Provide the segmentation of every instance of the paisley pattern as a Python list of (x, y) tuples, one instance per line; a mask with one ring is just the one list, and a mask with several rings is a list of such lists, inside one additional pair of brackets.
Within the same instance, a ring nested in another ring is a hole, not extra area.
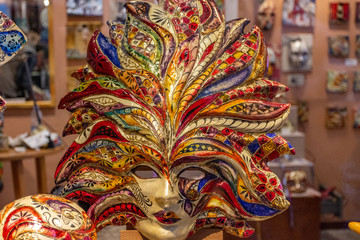
[[(282, 155), (295, 153), (293, 147), (276, 132), (284, 122), (290, 111), (290, 104), (277, 103), (272, 100), (279, 93), (287, 91), (288, 87), (267, 78), (267, 54), (263, 36), (259, 28), (255, 26), (247, 33), (242, 32), (250, 20), (240, 18), (227, 23), (213, 0), (159, 0), (157, 5), (147, 2), (132, 2), (126, 4), (128, 14), (126, 23), (109, 22), (110, 39), (97, 31), (90, 40), (87, 57), (88, 64), (74, 73), (73, 77), (80, 81), (80, 85), (60, 101), (59, 108), (69, 110), (72, 114), (62, 135), (77, 134), (78, 136), (61, 159), (55, 174), (56, 184), (64, 183), (63, 196), (85, 206), (91, 219), (99, 230), (110, 224), (121, 225), (130, 223), (149, 239), (184, 239), (204, 227), (219, 227), (236, 236), (243, 237), (250, 235), (255, 231), (246, 224), (246, 220), (262, 220), (282, 212), (289, 206), (279, 179), (267, 166), (268, 162)], [(152, 173), (145, 177), (138, 174), (143, 168)], [(198, 176), (187, 177), (186, 172), (197, 172)]]
[(0, 12), (0, 66), (7, 62), (21, 49), (27, 41), (27, 38), (15, 23), (2, 12)]
[(86, 213), (79, 206), (68, 200), (54, 195), (42, 194), (30, 196), (18, 200), (5, 206), (0, 212), (0, 238), (5, 240), (10, 239), (18, 240), (33, 239), (51, 239), (92, 240), (96, 239), (96, 234), (95, 227)]

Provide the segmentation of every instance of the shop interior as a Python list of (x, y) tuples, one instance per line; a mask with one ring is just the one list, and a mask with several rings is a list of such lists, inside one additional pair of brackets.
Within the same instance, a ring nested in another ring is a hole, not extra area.
[[(296, 155), (283, 157), (267, 164), (283, 181), (295, 183), (289, 194), (291, 206), (285, 213), (260, 223), (252, 223), (258, 232), (250, 239), (315, 239), (360, 239), (360, 235), (348, 230), (349, 221), (360, 221), (360, 160), (360, 62), (360, 1), (350, 0), (341, 1), (327, 0), (224, 0), (219, 2), (227, 20), (238, 18), (247, 18), (251, 20), (245, 33), (255, 24), (260, 25), (268, 48), (269, 78), (286, 85), (291, 89), (279, 97), (280, 101), (292, 103), (289, 120), (281, 130), (281, 135), (295, 147)], [(86, 64), (87, 44), (96, 28), (108, 36), (108, 20), (118, 21), (127, 18), (123, 0), (93, 0), (94, 7), (87, 9), (75, 5), (82, 1), (68, 0), (0, 0), (0, 10), (7, 13), (23, 29), (29, 40), (29, 47), (8, 64), (0, 67), (0, 92), (8, 104), (4, 114), (1, 136), (12, 137), (6, 145), (16, 144), (17, 137), (30, 132), (33, 126), (41, 122), (52, 135), (51, 148), (28, 156), (20, 146), (15, 153), (13, 147), (3, 146), (0, 156), (2, 189), (0, 193), (0, 209), (17, 198), (45, 191), (49, 193), (56, 190), (54, 182), (54, 172), (60, 160), (75, 138), (75, 134), (62, 138), (62, 131), (70, 116), (70, 112), (58, 108), (59, 100), (79, 84), (70, 74)], [(20, 86), (23, 59), (36, 62), (31, 69), (32, 83), (32, 94), (25, 90), (28, 86)], [(39, 140), (27, 139), (26, 149), (34, 143), (36, 149)], [(337, 231), (348, 238), (333, 238), (332, 233)], [(229, 236), (223, 239), (234, 239)]]

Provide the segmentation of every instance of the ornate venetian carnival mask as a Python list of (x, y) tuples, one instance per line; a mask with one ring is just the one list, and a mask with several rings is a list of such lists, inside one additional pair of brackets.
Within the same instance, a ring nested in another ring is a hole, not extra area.
[(249, 21), (245, 18), (224, 23), (224, 17), (213, 0), (159, 0), (157, 5), (147, 2), (131, 2), (127, 4), (127, 19), (125, 23), (110, 22), (110, 39), (97, 31), (90, 40), (87, 56), (87, 65), (71, 75), (80, 81), (80, 85), (61, 100), (58, 108), (65, 108), (73, 113), (64, 131), (64, 136), (74, 133), (78, 136), (60, 161), (55, 174), (56, 184), (66, 183), (61, 195), (86, 207), (88, 214), (99, 230), (108, 225), (132, 224), (148, 239), (184, 239), (204, 227), (219, 227), (231, 234), (241, 237), (250, 235), (254, 230), (246, 225), (246, 220), (263, 220), (282, 212), (289, 206), (278, 178), (267, 166), (267, 162), (285, 154), (294, 153), (291, 145), (276, 133), (289, 113), (290, 104), (282, 104), (271, 101), (278, 93), (287, 91), (287, 87), (266, 78), (267, 64), (266, 48), (260, 29), (255, 26), (249, 33), (242, 33)]

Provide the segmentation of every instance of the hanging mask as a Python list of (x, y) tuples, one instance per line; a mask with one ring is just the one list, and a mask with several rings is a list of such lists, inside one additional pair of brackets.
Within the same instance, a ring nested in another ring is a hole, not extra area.
[(285, 173), (286, 182), (286, 186), (290, 192), (296, 193), (300, 193), (306, 191), (307, 187), (307, 176), (305, 171), (301, 170), (297, 170), (295, 171), (289, 171)]
[(289, 62), (293, 69), (294, 68), (302, 69), (305, 68), (308, 64), (308, 62), (311, 56), (309, 48), (304, 40), (300, 38), (294, 38), (296, 39), (292, 39), (289, 43)]
[(274, 24), (275, 20), (275, 5), (273, 1), (271, 0), (265, 0), (259, 7), (257, 15), (257, 25), (263, 30), (271, 30)]
[(158, 5), (147, 2), (127, 2), (127, 19), (125, 25), (110, 22), (110, 39), (97, 31), (90, 40), (87, 56), (88, 65), (72, 74), (81, 84), (61, 100), (59, 107), (68, 109), (73, 114), (65, 127), (64, 135), (79, 134), (61, 160), (55, 173), (56, 183), (66, 183), (61, 195), (86, 207), (88, 214), (99, 230), (109, 225), (131, 224), (149, 239), (184, 239), (203, 228), (219, 227), (236, 236), (242, 237), (250, 235), (255, 231), (246, 224), (246, 220), (263, 220), (282, 212), (289, 206), (278, 178), (267, 166), (267, 162), (294, 151), (290, 144), (276, 133), (289, 114), (290, 105), (270, 101), (279, 93), (287, 91), (287, 87), (268, 79), (265, 74), (267, 69), (266, 48), (260, 29), (256, 27), (244, 35), (243, 30), (250, 20), (242, 19), (226, 23), (214, 1), (192, 0), (160, 0)]

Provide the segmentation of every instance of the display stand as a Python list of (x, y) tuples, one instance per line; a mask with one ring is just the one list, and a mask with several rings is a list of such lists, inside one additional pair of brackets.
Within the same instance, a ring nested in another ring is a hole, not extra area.
[(59, 146), (51, 149), (31, 150), (28, 150), (24, 152), (15, 152), (14, 150), (10, 150), (6, 152), (0, 152), (0, 162), (10, 162), (12, 171), (15, 198), (17, 199), (25, 196), (23, 191), (26, 185), (23, 179), (24, 173), (23, 160), (30, 159), (34, 158), (36, 166), (37, 186), (39, 193), (47, 193), (46, 175), (46, 171), (45, 156), (57, 153), (63, 149), (63, 146)]
[[(223, 231), (220, 229), (205, 229), (200, 231), (193, 236), (188, 238), (187, 240), (222, 240), (224, 239), (223, 235)], [(144, 237), (136, 230), (122, 230), (120, 233), (120, 239), (123, 240), (148, 240), (148, 239)]]

